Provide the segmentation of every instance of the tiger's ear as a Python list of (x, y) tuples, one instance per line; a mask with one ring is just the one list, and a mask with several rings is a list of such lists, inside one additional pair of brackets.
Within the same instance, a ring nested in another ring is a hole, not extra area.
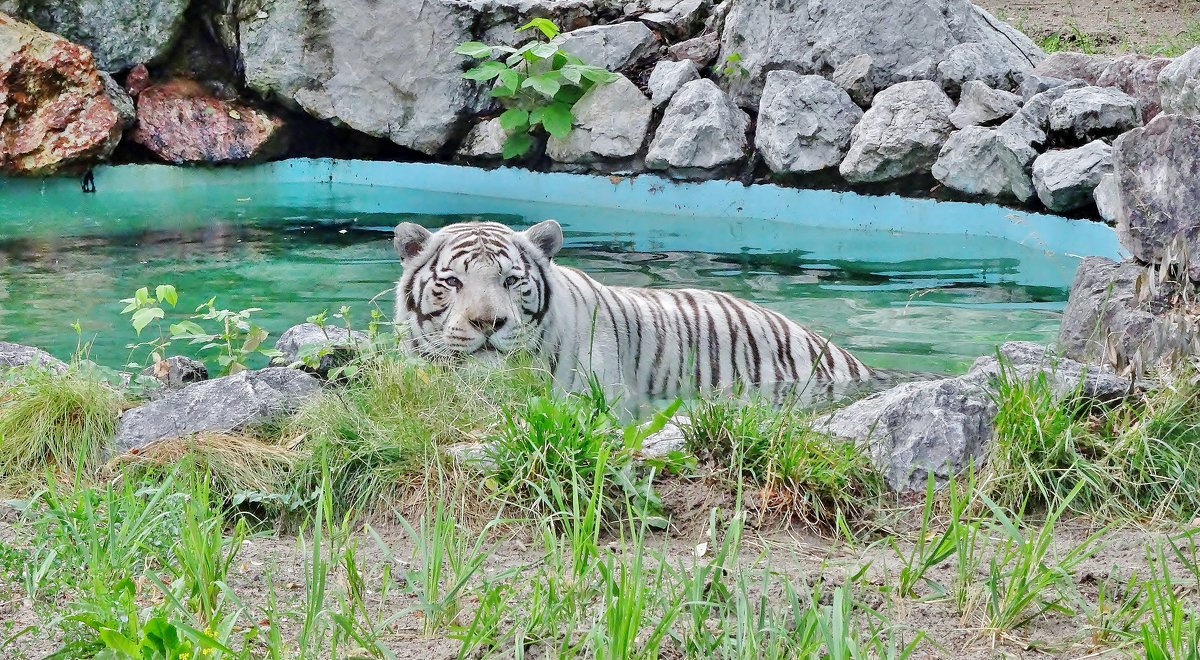
[(557, 221), (550, 219), (536, 224), (522, 233), (534, 245), (548, 258), (553, 258), (562, 247), (564, 239), (562, 229)]
[(393, 244), (395, 250), (402, 260), (406, 261), (413, 258), (419, 254), (432, 234), (429, 230), (418, 224), (406, 222), (395, 226)]

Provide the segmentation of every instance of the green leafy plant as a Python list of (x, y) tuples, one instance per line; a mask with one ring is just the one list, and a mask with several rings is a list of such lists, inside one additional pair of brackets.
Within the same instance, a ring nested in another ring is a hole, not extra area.
[(735, 51), (725, 57), (721, 66), (717, 72), (720, 77), (728, 79), (744, 78), (749, 75), (749, 71), (742, 65), (742, 55)]
[[(200, 351), (216, 352), (222, 375), (232, 375), (248, 369), (247, 361), (256, 353), (269, 358), (277, 357), (280, 353), (274, 349), (263, 348), (263, 343), (270, 333), (253, 321), (252, 316), (262, 308), (248, 308), (236, 312), (224, 309), (216, 309), (215, 296), (197, 308), (192, 320), (186, 320), (172, 326), (171, 331), (174, 338), (188, 341), (193, 344), (201, 344)], [(197, 321), (214, 321), (219, 325), (216, 332), (206, 333), (201, 325), (197, 324)]]
[(500, 122), (507, 136), (502, 156), (507, 159), (522, 156), (532, 148), (539, 127), (551, 136), (562, 138), (569, 134), (574, 122), (573, 106), (592, 86), (613, 81), (618, 76), (601, 67), (585, 64), (581, 59), (562, 50), (554, 40), (560, 32), (552, 20), (537, 18), (519, 28), (517, 32), (536, 30), (534, 39), (518, 48), (472, 41), (461, 44), (454, 52), (484, 61), (463, 74), (464, 78), (483, 82), (494, 81), (491, 96), (500, 100), (506, 109), (500, 116)]
[(125, 306), (120, 313), (130, 315), (130, 322), (139, 339), (144, 331), (152, 322), (158, 325), (158, 336), (126, 346), (131, 350), (129, 367), (141, 366), (132, 361), (133, 355), (139, 348), (148, 348), (151, 364), (164, 358), (166, 349), (172, 342), (171, 334), (164, 331), (160, 324), (166, 315), (166, 307), (174, 308), (178, 302), (178, 295), (174, 286), (167, 284), (159, 284), (152, 295), (148, 287), (141, 287), (134, 293), (133, 297), (120, 300)]
[[(167, 284), (158, 284), (152, 296), (148, 287), (139, 288), (132, 297), (119, 301), (126, 304), (121, 313), (130, 315), (130, 322), (138, 337), (152, 323), (156, 323), (159, 329), (158, 336), (146, 341), (129, 345), (131, 352), (129, 367), (134, 368), (142, 366), (133, 360), (133, 353), (140, 348), (149, 348), (148, 358), (151, 365), (165, 358), (167, 349), (176, 341), (186, 341), (193, 345), (201, 344), (199, 351), (214, 353), (222, 375), (231, 375), (247, 369), (249, 359), (257, 354), (270, 358), (278, 356), (278, 351), (262, 347), (269, 333), (251, 318), (262, 308), (249, 308), (238, 311), (217, 309), (215, 296), (197, 307), (191, 317), (172, 324), (164, 331), (162, 327), (167, 307), (175, 308), (178, 303), (178, 294), (174, 286)], [(218, 324), (214, 332), (205, 331), (204, 322)]]

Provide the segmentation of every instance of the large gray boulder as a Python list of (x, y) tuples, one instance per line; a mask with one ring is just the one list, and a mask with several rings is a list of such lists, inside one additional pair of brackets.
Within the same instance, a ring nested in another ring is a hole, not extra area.
[(891, 488), (899, 492), (924, 491), (931, 472), (939, 485), (973, 464), (979, 467), (986, 461), (994, 433), (996, 383), (1003, 379), (1010, 381), (1028, 381), (1044, 373), (1055, 396), (1064, 399), (1079, 395), (1101, 401), (1113, 401), (1130, 390), (1130, 382), (1107, 372), (1053, 356), (1043, 347), (1025, 342), (1009, 342), (999, 348), (1000, 358), (991, 355), (979, 358), (965, 376), (922, 382), (906, 383), (863, 399), (835, 412), (823, 420), (818, 428), (835, 436), (855, 441), (865, 448)]
[(1065, 80), (1081, 79), (1090, 85), (1096, 85), (1100, 77), (1113, 61), (1110, 57), (1065, 51), (1061, 51), (1050, 54), (1033, 68), (1032, 73), (1037, 76)]
[(656, 50), (659, 45), (658, 39), (646, 25), (637, 21), (606, 25), (601, 25), (586, 27), (561, 34), (555, 41), (563, 50), (582, 59), (587, 64), (603, 67), (611, 71), (621, 70)]
[(1113, 138), (1142, 124), (1138, 100), (1115, 88), (1090, 86), (1068, 91), (1052, 104), (1049, 115), (1049, 125), (1051, 132), (1067, 142), (1083, 143), (1098, 139)]
[(1172, 114), (1181, 114), (1191, 116), (1200, 116), (1200, 46), (1197, 46), (1175, 60), (1160, 72), (1157, 83), (1159, 88), (1162, 112)]
[(360, 0), (273, 0), (267, 8), (235, 21), (238, 29), (227, 31), (228, 47), (236, 48), (242, 62), (246, 88), (333, 124), (340, 124), (427, 154), (437, 154), (452, 138), (464, 119), (490, 105), (486, 87), (460, 77), (470, 60), (452, 51), (459, 43), (474, 39), (479, 16), (469, 4), (440, 0), (398, 0), (369, 4)]
[(944, 58), (938, 66), (938, 80), (946, 92), (953, 97), (957, 97), (964, 83), (971, 81), (980, 81), (992, 88), (1010, 92), (1018, 89), (1025, 77), (1033, 68), (1029, 58), (1023, 53), (1014, 49), (996, 49), (993, 44), (965, 43), (953, 47), (946, 52)]
[(1161, 114), (1146, 126), (1124, 134), (1114, 144), (1114, 167), (1121, 200), (1117, 221), (1117, 232), (1122, 244), (1137, 258), (1148, 263), (1157, 263), (1169, 257), (1175, 262), (1186, 256), (1190, 278), (1200, 282), (1200, 145), (1200, 118)]
[(698, 79), (684, 85), (670, 100), (644, 160), (649, 169), (665, 170), (683, 176), (702, 176), (717, 169), (737, 163), (746, 156), (749, 116), (734, 104), (715, 83), (707, 79)]
[(768, 73), (760, 104), (755, 144), (769, 168), (775, 173), (804, 173), (818, 171), (838, 166), (843, 159), (849, 146), (851, 132), (864, 114), (844, 90), (822, 77), (780, 70)]
[(555, 161), (566, 163), (589, 163), (605, 160), (626, 160), (635, 156), (642, 148), (650, 122), (653, 106), (651, 102), (633, 83), (622, 75), (612, 82), (594, 86), (583, 95), (573, 108), (575, 118), (574, 129), (564, 139), (552, 136), (547, 141), (547, 154)]
[(1037, 147), (1045, 145), (1049, 138), (1049, 115), (1054, 104), (1070, 91), (1087, 86), (1082, 80), (1073, 80), (1031, 96), (1014, 116), (1001, 124), (1001, 129), (1012, 134), (1028, 144)]
[(321, 327), (309, 321), (292, 327), (282, 333), (276, 342), (275, 348), (281, 353), (274, 361), (278, 366), (289, 366), (311, 372), (326, 378), (332, 369), (348, 364), (354, 357), (369, 344), (369, 335), (360, 331), (352, 331), (342, 327), (332, 326)]
[(116, 452), (121, 453), (139, 449), (155, 441), (193, 436), (202, 433), (226, 433), (269, 422), (295, 410), (320, 392), (320, 380), (302, 371), (280, 367), (272, 367), (258, 371), (247, 371), (213, 380), (199, 382), (123, 413), (119, 421), (114, 446)]
[(834, 436), (855, 441), (865, 448), (891, 489), (900, 492), (924, 491), (931, 471), (939, 483), (944, 483), (972, 463), (983, 464), (993, 432), (995, 408), (986, 389), (972, 379), (953, 378), (932, 381), (905, 383), (858, 401), (836, 412), (817, 428)]
[(916, 79), (932, 79), (951, 48), (963, 43), (977, 43), (1003, 61), (1023, 59), (1032, 67), (1045, 55), (1029, 38), (972, 4), (969, 0), (879, 0), (871, 2), (812, 2), (808, 0), (731, 0), (722, 35), (721, 59), (738, 52), (748, 75), (729, 79), (727, 83), (738, 104), (755, 108), (768, 70), (789, 69), (808, 74), (820, 74), (830, 71), (852, 58), (863, 54), (872, 57), (871, 84), (879, 91), (896, 83)]
[(1150, 122), (1161, 110), (1161, 93), (1157, 82), (1162, 70), (1172, 62), (1169, 58), (1130, 54), (1118, 58), (1109, 64), (1097, 80), (1096, 85), (1102, 87), (1116, 87), (1138, 100), (1142, 123)]
[(44, 351), (35, 347), (14, 343), (0, 341), (0, 376), (6, 370), (23, 368), (32, 366), (45, 368), (60, 373), (67, 369), (67, 364)]
[(869, 108), (873, 102), (875, 91), (873, 76), (873, 60), (870, 55), (860, 54), (838, 65), (834, 70), (831, 77), (831, 81), (846, 91), (852, 100), (862, 108)]
[(958, 129), (979, 125), (987, 126), (1006, 120), (1014, 115), (1020, 110), (1022, 103), (1021, 97), (1009, 92), (993, 89), (978, 81), (968, 81), (962, 84), (960, 102), (950, 117), (951, 123)]
[(955, 106), (937, 84), (930, 81), (914, 81), (897, 84), (877, 94), (873, 104), (853, 130), (848, 154), (840, 166), (840, 172), (849, 181), (859, 183), (888, 181), (910, 175), (929, 171), (954, 127), (949, 118)]
[(91, 50), (99, 69), (110, 72), (122, 71), (140, 63), (154, 63), (163, 58), (180, 34), (189, 0), (15, 0), (9, 9), (43, 29), (85, 46)]
[(1033, 197), (1035, 190), (1028, 170), (1038, 153), (1028, 144), (1003, 130), (972, 126), (953, 134), (943, 147), (932, 169), (933, 176), (949, 189), (969, 195), (994, 199), (1025, 202)]
[(1076, 273), (1061, 323), (1058, 343), (1061, 354), (1081, 362), (1107, 365), (1139, 375), (1180, 357), (1200, 353), (1200, 319), (1173, 303), (1182, 295), (1195, 296), (1197, 291), (1187, 292), (1176, 282), (1160, 279), (1155, 271), (1130, 260), (1117, 262), (1101, 257), (1088, 257), (1083, 259)]
[(1033, 164), (1033, 183), (1039, 198), (1046, 207), (1055, 211), (1068, 211), (1090, 205), (1094, 200), (1093, 193), (1105, 175), (1112, 173), (1112, 148), (1103, 141), (1098, 140), (1079, 148), (1049, 151), (1037, 157)]
[(701, 77), (697, 65), (692, 60), (684, 59), (679, 61), (661, 60), (655, 65), (647, 84), (647, 88), (651, 95), (651, 100), (655, 108), (661, 107), (667, 104), (677, 91), (685, 84)]

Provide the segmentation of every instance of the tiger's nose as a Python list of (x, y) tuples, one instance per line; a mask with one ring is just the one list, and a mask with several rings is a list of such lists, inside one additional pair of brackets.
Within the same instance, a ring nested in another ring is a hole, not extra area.
[(489, 335), (498, 331), (503, 328), (507, 321), (507, 317), (481, 317), (470, 320), (471, 325), (480, 331)]

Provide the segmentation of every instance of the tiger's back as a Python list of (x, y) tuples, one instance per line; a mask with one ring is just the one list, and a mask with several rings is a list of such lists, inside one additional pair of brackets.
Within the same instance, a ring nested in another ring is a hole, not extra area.
[(627, 396), (653, 399), (733, 389), (739, 384), (750, 385), (777, 401), (789, 394), (825, 392), (836, 395), (837, 385), (866, 382), (872, 370), (848, 352), (784, 316), (753, 303), (721, 292), (691, 289), (648, 289), (604, 286), (578, 270), (558, 266), (552, 274), (563, 294), (551, 307), (543, 351), (556, 381), (565, 389), (576, 390), (586, 386), (587, 373), (595, 373), (604, 385), (622, 384)]

